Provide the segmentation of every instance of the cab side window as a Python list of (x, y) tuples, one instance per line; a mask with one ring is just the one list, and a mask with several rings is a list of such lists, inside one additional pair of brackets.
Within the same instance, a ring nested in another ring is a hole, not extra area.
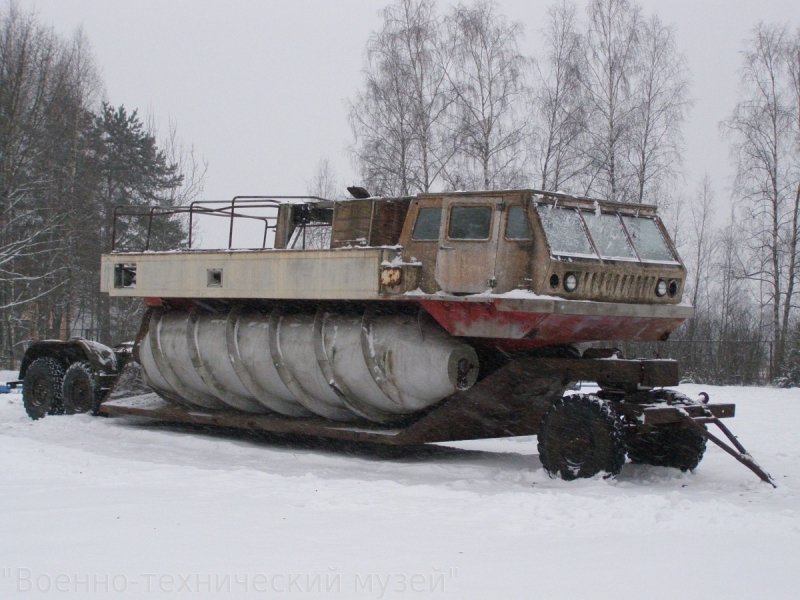
[(507, 215), (505, 238), (511, 240), (531, 240), (531, 235), (524, 208), (518, 205), (514, 205), (509, 208)]
[(412, 235), (412, 240), (421, 241), (430, 241), (439, 239), (442, 209), (439, 207), (427, 207), (419, 209), (414, 229)]
[(492, 207), (488, 206), (453, 206), (450, 211), (450, 219), (448, 231), (448, 237), (452, 239), (475, 240), (488, 240), (491, 232), (492, 212)]

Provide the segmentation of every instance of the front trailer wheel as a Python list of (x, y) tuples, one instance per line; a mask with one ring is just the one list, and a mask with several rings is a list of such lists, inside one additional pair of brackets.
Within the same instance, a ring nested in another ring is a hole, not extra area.
[(625, 462), (626, 450), (622, 424), (607, 402), (593, 395), (579, 394), (560, 398), (551, 405), (543, 417), (538, 438), (538, 450), (543, 467), (552, 476), (560, 475), (562, 479), (569, 480), (592, 477), (601, 472), (616, 476)]
[[(633, 463), (676, 468), (682, 471), (693, 471), (702, 460), (706, 447), (706, 438), (694, 428), (682, 422), (654, 425), (633, 424), (628, 426), (626, 433), (628, 456)], [(695, 405), (695, 402), (683, 394), (674, 390), (661, 389), (649, 392), (645, 402), (652, 405), (671, 406)]]
[(706, 438), (699, 433), (693, 428), (683, 423), (671, 423), (659, 425), (646, 425), (633, 427), (628, 430), (627, 441), (628, 455), (632, 462), (657, 466), (677, 468), (684, 472), (694, 470), (702, 460), (706, 447)]
[(64, 376), (64, 369), (60, 362), (53, 358), (43, 357), (33, 361), (26, 371), (23, 383), (23, 403), (26, 411), (30, 418), (36, 420), (49, 414), (53, 415), (65, 413), (62, 398), (62, 383)]
[(63, 403), (67, 414), (75, 414), (91, 412), (96, 414), (102, 397), (91, 367), (87, 361), (79, 361), (72, 364), (67, 370), (64, 376), (62, 390)]

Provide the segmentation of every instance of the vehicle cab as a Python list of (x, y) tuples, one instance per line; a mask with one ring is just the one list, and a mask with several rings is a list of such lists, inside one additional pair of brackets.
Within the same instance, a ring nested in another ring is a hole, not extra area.
[(405, 262), (422, 264), (418, 287), (425, 293), (444, 292), (457, 295), (489, 293), (506, 294), (517, 290), (578, 300), (676, 304), (680, 302), (685, 278), (685, 269), (653, 206), (607, 202), (532, 191), (477, 192), (419, 196), (412, 200), (399, 241)]

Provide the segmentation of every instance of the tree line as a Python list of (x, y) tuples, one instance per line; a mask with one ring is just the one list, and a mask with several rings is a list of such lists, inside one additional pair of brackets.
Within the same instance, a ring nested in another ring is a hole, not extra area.
[(753, 343), (758, 340), (769, 340), (771, 377), (779, 382), (800, 384), (800, 321), (797, 316), (797, 294), (800, 211), (800, 29), (791, 30), (788, 24), (759, 23), (754, 27), (741, 52), (738, 99), (727, 118), (720, 123), (720, 131), (728, 142), (735, 176), (729, 191), (730, 216), (721, 227), (702, 227), (717, 208), (708, 176), (701, 182), (689, 205), (688, 218), (692, 225), (688, 244), (692, 258), (694, 295), (699, 318), (686, 329), (689, 335), (710, 335)]
[[(785, 24), (758, 23), (742, 46), (738, 98), (719, 127), (730, 149), (735, 181), (721, 183), (708, 173), (697, 182), (686, 182), (681, 159), (684, 126), (692, 104), (689, 70), (674, 29), (630, 0), (587, 0), (581, 5), (561, 0), (550, 7), (536, 25), (537, 55), (523, 55), (524, 26), (505, 17), (497, 4), (483, 1), (444, 7), (431, 0), (399, 0), (383, 8), (381, 27), (368, 38), (361, 86), (347, 104), (353, 138), (349, 151), (362, 183), (375, 195), (403, 195), (440, 190), (532, 187), (621, 201), (658, 204), (689, 271), (685, 297), (696, 307), (697, 316), (672, 335), (676, 343), (655, 350), (680, 354), (687, 372), (707, 382), (782, 380), (800, 382), (800, 320), (797, 315), (800, 224), (800, 32)], [(123, 107), (103, 102), (103, 86), (87, 40), (81, 31), (65, 39), (11, 2), (0, 10), (0, 361), (13, 369), (26, 340), (80, 335), (111, 344), (132, 338), (142, 309), (138, 301), (110, 300), (99, 292), (99, 254), (109, 251), (114, 206), (181, 205), (201, 195), (205, 165), (179, 142), (174, 126), (160, 139), (152, 122)], [(181, 247), (187, 236), (186, 222), (167, 219), (153, 234), (153, 247)], [(334, 195), (336, 175), (324, 159), (308, 188), (321, 197)], [(144, 234), (144, 224), (133, 219), (117, 233), (134, 248)]]
[(697, 315), (677, 332), (678, 343), (669, 349), (683, 361), (685, 370), (697, 380), (722, 383), (776, 383), (782, 385), (800, 385), (800, 320), (797, 314), (800, 223), (800, 29), (791, 30), (787, 23), (758, 23), (751, 31), (741, 51), (737, 100), (726, 118), (719, 123), (720, 135), (727, 141), (734, 177), (719, 199), (711, 175), (707, 173), (676, 203), (671, 226), (689, 271), (688, 297)]
[(580, 6), (567, 0), (552, 4), (534, 35), (539, 45), (536, 56), (525, 56), (521, 51), (523, 24), (507, 20), (496, 3), (482, 0), (440, 9), (434, 0), (400, 0), (382, 9), (382, 24), (366, 44), (362, 86), (347, 106), (354, 139), (348, 150), (362, 182), (373, 194), (402, 195), (439, 190), (471, 190), (531, 187), (619, 201), (658, 204), (689, 270), (685, 296), (696, 308), (696, 317), (673, 334), (674, 344), (665, 344), (654, 351), (681, 356), (686, 372), (705, 382), (763, 382), (769, 380), (800, 382), (800, 321), (797, 317), (800, 227), (800, 30), (792, 31), (788, 24), (757, 24), (742, 47), (738, 100), (718, 127), (729, 146), (735, 181), (722, 183), (725, 196), (717, 199), (714, 178), (707, 173), (696, 183), (686, 182), (680, 156), (684, 147), (682, 132), (692, 103), (687, 59), (677, 46), (675, 29), (631, 0), (589, 0)]
[(367, 42), (363, 89), (349, 102), (349, 118), (354, 136), (351, 152), (363, 182), (374, 194), (399, 195), (443, 189), (493, 189), (532, 186), (550, 190), (568, 189), (576, 193), (627, 202), (645, 202), (673, 187), (680, 172), (681, 130), (690, 104), (686, 58), (677, 50), (674, 29), (627, 0), (593, 0), (582, 15), (575, 4), (563, 2), (548, 8), (539, 37), (542, 48), (537, 58), (522, 55), (523, 26), (504, 17), (497, 4), (485, 1), (451, 7), (441, 14), (434, 0), (403, 0), (382, 10), (383, 25)]
[[(181, 145), (172, 126), (163, 143), (159, 143), (152, 123), (145, 122), (137, 112), (101, 101), (103, 86), (86, 37), (80, 30), (67, 39), (41, 24), (33, 13), (22, 11), (13, 1), (0, 8), (0, 360), (5, 368), (15, 368), (26, 340), (82, 336), (113, 344), (131, 338), (142, 309), (138, 301), (112, 301), (99, 291), (100, 254), (110, 251), (113, 210), (117, 205), (140, 206), (180, 204), (197, 195), (202, 186), (203, 166), (195, 160), (191, 149)], [(178, 247), (188, 233), (183, 221), (165, 221), (155, 233), (155, 242)], [(134, 222), (119, 231), (120, 237), (133, 243), (144, 234), (141, 225)]]

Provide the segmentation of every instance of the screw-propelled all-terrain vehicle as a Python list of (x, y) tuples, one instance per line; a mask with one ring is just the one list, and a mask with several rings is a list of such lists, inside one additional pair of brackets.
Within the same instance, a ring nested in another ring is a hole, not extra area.
[[(26, 409), (33, 418), (60, 411), (139, 415), (157, 419), (313, 435), (397, 445), (537, 434), (541, 462), (548, 472), (569, 479), (619, 472), (625, 460), (688, 470), (696, 468), (710, 439), (770, 482), (719, 419), (734, 416), (733, 404), (709, 404), (707, 396), (694, 400), (665, 387), (679, 384), (678, 364), (671, 360), (626, 360), (614, 349), (587, 347), (589, 342), (665, 340), (694, 310), (681, 300), (687, 273), (653, 206), (623, 204), (531, 190), (429, 194), (408, 198), (372, 198), (361, 188), (351, 188), (354, 199), (337, 201), (296, 197), (238, 197), (227, 203), (198, 202), (183, 208), (117, 209), (112, 253), (102, 256), (102, 290), (113, 296), (142, 298), (148, 308), (132, 348), (112, 349), (82, 340), (36, 343), (28, 350), (21, 369)], [(200, 217), (222, 216), (229, 233), (226, 250), (184, 249), (150, 248), (159, 222), (188, 218), (190, 235)], [(234, 233), (246, 223), (260, 227), (258, 249), (233, 249)], [(564, 394), (580, 380), (598, 382), (598, 394)], [(734, 447), (706, 431), (708, 422), (718, 425)], [(126, 248), (127, 239), (143, 240), (143, 248)]]

